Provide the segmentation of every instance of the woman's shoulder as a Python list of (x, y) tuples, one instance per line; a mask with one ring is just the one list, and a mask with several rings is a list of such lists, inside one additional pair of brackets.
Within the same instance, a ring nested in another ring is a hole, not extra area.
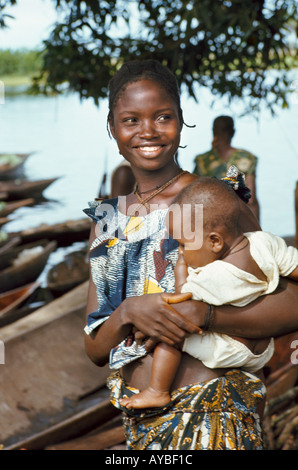
[(189, 172), (185, 172), (175, 183), (172, 189), (172, 195), (170, 196), (174, 196), (184, 189), (184, 188), (188, 186), (195, 181), (199, 180), (199, 176), (191, 173)]
[(180, 184), (182, 187), (181, 189), (195, 181), (197, 181), (199, 178), (199, 176), (189, 172), (187, 172), (182, 176), (180, 180)]

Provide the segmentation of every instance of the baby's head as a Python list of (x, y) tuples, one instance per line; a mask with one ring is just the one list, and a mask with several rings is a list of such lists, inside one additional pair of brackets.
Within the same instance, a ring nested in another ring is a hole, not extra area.
[(203, 266), (221, 257), (231, 245), (241, 234), (239, 227), (239, 219), (240, 209), (239, 198), (232, 188), (222, 181), (212, 177), (200, 177), (197, 181), (186, 187), (175, 197), (170, 208), (167, 223), (170, 235), (178, 241), (184, 253), (184, 257), (187, 263), (193, 267)]

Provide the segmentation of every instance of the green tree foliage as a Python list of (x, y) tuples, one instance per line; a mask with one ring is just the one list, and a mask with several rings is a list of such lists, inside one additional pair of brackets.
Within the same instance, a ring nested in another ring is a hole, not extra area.
[(4, 50), (0, 50), (0, 77), (7, 76), (32, 76), (38, 73), (41, 67), (42, 63), (41, 53), (37, 51), (21, 50), (16, 51)]
[[(227, 96), (230, 100), (246, 98), (250, 110), (256, 109), (262, 100), (272, 109), (277, 105), (287, 106), (287, 92), (291, 85), (288, 73), (288, 58), (297, 52), (287, 44), (289, 28), (297, 28), (298, 0), (141, 0), (137, 1), (121, 0), (55, 0), (61, 16), (45, 46), (42, 74), (34, 81), (37, 87), (57, 92), (63, 87), (79, 93), (81, 97), (93, 97), (96, 103), (107, 94), (107, 84), (114, 72), (124, 61), (139, 58), (156, 58), (166, 65), (176, 74), (179, 84), (185, 86), (190, 95), (197, 99), (196, 84), (207, 86), (215, 96)], [(268, 71), (273, 68), (279, 70), (274, 79), (268, 77)]]
[(9, 16), (9, 18), (12, 16), (5, 13), (5, 7), (7, 7), (9, 5), (15, 5), (17, 2), (17, 0), (0, 0), (0, 27), (2, 28), (6, 27), (6, 20)]

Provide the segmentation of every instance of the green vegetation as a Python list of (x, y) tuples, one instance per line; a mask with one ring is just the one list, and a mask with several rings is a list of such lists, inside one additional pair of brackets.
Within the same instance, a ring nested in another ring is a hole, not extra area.
[(22, 86), (30, 87), (32, 83), (32, 78), (39, 73), (42, 62), (42, 56), (39, 51), (21, 50), (14, 51), (6, 50), (0, 50), (0, 80), (4, 83), (6, 87), (11, 88)]
[[(208, 87), (215, 98), (225, 96), (230, 101), (245, 100), (246, 112), (258, 112), (262, 101), (273, 113), (275, 108), (288, 106), (290, 94), (293, 90), (292, 79), (288, 71), (297, 65), (298, 4), (296, 0), (173, 0), (110, 0), (53, 0), (60, 15), (47, 40), (43, 42), (44, 51), (40, 53), (17, 52), (0, 62), (0, 80), (5, 76), (20, 80), (24, 77), (34, 77), (31, 92), (58, 93), (67, 90), (78, 93), (81, 98), (93, 98), (96, 104), (106, 96), (109, 79), (125, 60), (155, 58), (171, 69), (177, 78), (179, 85), (185, 89), (191, 97), (198, 100), (197, 85)], [(6, 6), (17, 4), (18, 0), (0, 1), (0, 29), (6, 26)], [(272, 80), (272, 69), (278, 71)]]

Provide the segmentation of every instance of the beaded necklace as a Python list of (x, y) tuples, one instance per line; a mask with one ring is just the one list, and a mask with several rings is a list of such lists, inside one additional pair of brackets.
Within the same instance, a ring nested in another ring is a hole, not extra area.
[[(176, 175), (172, 178), (162, 185), (155, 188), (155, 189), (150, 195), (143, 199), (141, 195), (142, 194), (139, 190), (137, 184), (134, 193), (137, 197), (139, 199), (140, 203), (134, 211), (135, 214), (142, 206), (143, 206), (149, 209), (149, 207), (148, 202), (154, 197), (158, 194), (160, 193), (166, 188), (173, 183), (184, 174), (189, 173), (186, 171), (182, 171)], [(149, 191), (144, 191), (144, 193), (148, 192)]]

